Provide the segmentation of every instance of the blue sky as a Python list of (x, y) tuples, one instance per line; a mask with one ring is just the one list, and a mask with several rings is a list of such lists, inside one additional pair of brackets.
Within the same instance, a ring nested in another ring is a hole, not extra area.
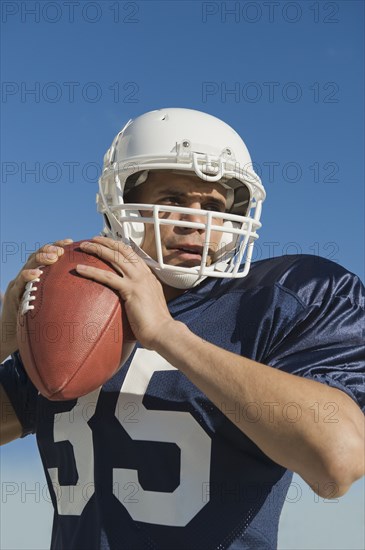
[[(76, 240), (90, 237), (100, 231), (101, 223), (95, 209), (95, 194), (103, 155), (115, 134), (129, 118), (155, 108), (180, 106), (202, 110), (224, 119), (240, 133), (247, 145), (268, 193), (262, 216), (263, 226), (254, 257), (258, 258), (297, 252), (318, 254), (338, 262), (364, 278), (364, 211), (363, 162), (364, 138), (363, 21), (364, 3), (359, 1), (228, 2), (170, 1), (28, 2), (2, 1), (2, 95), (1, 99), (2, 177), (1, 189), (2, 291), (21, 267), (28, 254), (43, 243), (70, 236)], [(9, 481), (20, 491), (2, 500), (0, 548), (46, 548), (49, 535), (50, 510), (47, 499), (26, 494), (22, 502), (21, 485), (44, 484), (33, 438), (28, 438), (0, 450), (2, 490)], [(287, 502), (283, 516), (280, 542), (282, 548), (327, 548), (322, 533), (331, 531), (331, 548), (361, 548), (365, 537), (360, 516), (364, 512), (363, 481), (337, 507), (302, 496), (299, 503)], [(34, 527), (30, 537), (17, 528), (20, 516), (27, 517)], [(304, 516), (314, 520), (295, 543)], [(346, 534), (339, 518), (346, 518), (348, 529)]]

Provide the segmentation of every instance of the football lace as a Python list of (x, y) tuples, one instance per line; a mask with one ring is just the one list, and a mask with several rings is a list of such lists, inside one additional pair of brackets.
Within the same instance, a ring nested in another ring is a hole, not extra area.
[(30, 302), (35, 300), (36, 296), (31, 294), (39, 288), (33, 284), (40, 281), (40, 278), (36, 278), (26, 284), (24, 293), (22, 297), (21, 308), (21, 315), (23, 315), (29, 311), (34, 309), (34, 305), (31, 305)]

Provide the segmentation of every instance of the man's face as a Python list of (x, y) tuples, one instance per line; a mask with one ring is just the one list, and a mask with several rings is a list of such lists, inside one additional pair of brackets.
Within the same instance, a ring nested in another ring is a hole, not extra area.
[[(205, 182), (196, 176), (175, 173), (170, 171), (156, 171), (149, 173), (148, 180), (135, 189), (134, 198), (129, 202), (134, 202), (172, 206), (220, 212), (226, 212), (226, 190), (218, 183)], [(189, 267), (200, 265), (201, 261), (203, 246), (206, 240), (205, 235), (205, 230), (178, 226), (160, 224), (162, 251), (164, 262), (170, 265)], [(144, 239), (141, 248), (156, 261), (157, 256), (154, 229), (154, 225), (146, 222)], [(167, 213), (160, 213), (161, 218), (172, 220), (181, 220), (202, 223), (206, 223), (206, 216), (197, 214)], [(212, 231), (209, 239), (210, 243), (207, 261), (207, 266), (212, 263), (214, 253), (217, 249), (222, 236), (220, 231)], [(223, 226), (223, 219), (213, 217), (212, 224)], [(146, 212), (141, 211), (143, 216), (150, 216), (152, 211)]]

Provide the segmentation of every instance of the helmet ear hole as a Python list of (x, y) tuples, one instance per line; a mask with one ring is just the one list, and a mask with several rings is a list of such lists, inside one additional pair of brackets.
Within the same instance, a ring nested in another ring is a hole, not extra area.
[(144, 223), (135, 219), (141, 219), (141, 215), (139, 211), (131, 211), (126, 210), (125, 213), (130, 220), (123, 223), (125, 232), (128, 236), (137, 246), (141, 246), (143, 242), (144, 238), (145, 231), (144, 227)]
[(143, 170), (135, 173), (127, 177), (125, 184), (124, 191), (124, 202), (129, 203), (140, 202), (138, 199), (139, 188), (138, 187), (147, 180), (149, 172), (147, 170)]
[(111, 226), (108, 216), (105, 214), (103, 214), (104, 221), (106, 226), (109, 230), (111, 230)]

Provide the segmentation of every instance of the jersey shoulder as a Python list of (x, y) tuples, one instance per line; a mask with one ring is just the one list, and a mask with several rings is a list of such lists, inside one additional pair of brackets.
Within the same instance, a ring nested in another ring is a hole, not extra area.
[(320, 256), (308, 255), (291, 255), (261, 260), (252, 264), (251, 270), (244, 283), (245, 288), (253, 286), (257, 287), (276, 286), (287, 292), (294, 294), (304, 305), (315, 302), (320, 302), (334, 296), (346, 297), (355, 304), (364, 308), (365, 294), (364, 287), (358, 276), (352, 273), (339, 264)]
[(237, 301), (237, 293), (243, 296), (252, 295), (269, 295), (279, 303), (284, 295), (303, 308), (324, 302), (329, 302), (335, 298), (346, 298), (355, 306), (364, 309), (365, 299), (365, 288), (358, 276), (354, 274), (341, 265), (330, 260), (319, 256), (302, 254), (276, 257), (253, 262), (247, 276), (243, 278), (231, 279), (208, 279), (176, 300), (179, 306), (191, 306), (196, 302), (214, 302), (225, 295), (225, 300)]

